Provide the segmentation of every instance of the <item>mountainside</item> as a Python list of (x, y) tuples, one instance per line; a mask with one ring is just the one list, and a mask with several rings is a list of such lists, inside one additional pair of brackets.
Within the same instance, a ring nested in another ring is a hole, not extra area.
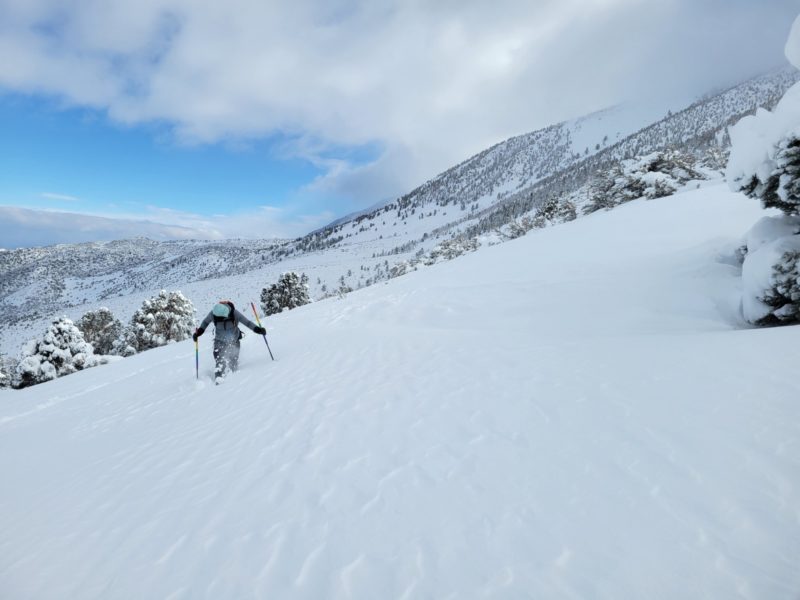
[(714, 185), (652, 201), (640, 200), (347, 295), (340, 300), (314, 304), (269, 318), (269, 340), (277, 360), (271, 362), (261, 339), (248, 335), (243, 342), (241, 371), (218, 387), (211, 385), (211, 339), (201, 338), (200, 381), (195, 380), (194, 344), (185, 341), (17, 392), (0, 392), (0, 587), (8, 598), (333, 598), (709, 598), (790, 599), (800, 590), (800, 454), (800, 435), (795, 328), (739, 329), (736, 320), (741, 278), (733, 257), (743, 232), (764, 213), (758, 203)]
[(154, 242), (143, 240), (19, 250), (0, 253), (0, 310), (15, 317), (0, 333), (0, 352), (15, 354), (24, 338), (37, 332), (49, 319), (63, 313), (77, 319), (86, 311), (104, 303), (126, 320), (144, 298), (162, 288), (181, 288), (200, 308), (220, 297), (242, 293), (242, 301), (252, 301), (264, 285), (274, 282), (282, 271), (297, 270), (309, 274), (312, 296), (318, 299), (339, 289), (355, 289), (388, 279), (397, 265), (432, 252), (436, 246), (456, 236), (474, 239), (491, 234), (514, 219), (530, 214), (551, 197), (566, 197), (588, 183), (591, 176), (623, 159), (666, 148), (678, 148), (698, 157), (727, 144), (725, 127), (759, 106), (772, 107), (799, 75), (795, 70), (786, 70), (764, 76), (703, 99), (661, 118), (640, 107), (620, 107), (509, 139), (452, 168), (399, 199), (292, 241)]
[[(20, 307), (36, 316), (85, 302), (89, 299), (100, 300), (134, 291), (152, 289), (154, 280), (164, 287), (219, 277), (222, 273), (234, 275), (243, 273), (259, 267), (273, 251), (286, 243), (280, 241), (240, 240), (210, 241), (180, 241), (158, 242), (143, 238), (129, 240), (62, 245), (37, 248), (26, 248), (0, 254), (0, 294), (6, 307)], [(30, 290), (32, 278), (36, 289)]]
[[(573, 191), (586, 182), (593, 173), (621, 160), (668, 148), (676, 148), (701, 153), (711, 146), (728, 144), (726, 128), (759, 107), (772, 108), (800, 75), (796, 69), (786, 69), (760, 77), (700, 100), (653, 123), (641, 123), (642, 113), (633, 109), (626, 120), (624, 107), (557, 125), (500, 143), (436, 177), (403, 197), (349, 223), (339, 224), (301, 240), (299, 248), (320, 247), (344, 234), (345, 238), (354, 237), (353, 242), (382, 233), (385, 229), (384, 222), (391, 221), (393, 229), (400, 232), (403, 241), (421, 243), (425, 233), (441, 236), (484, 222), (486, 231), (532, 210), (549, 195), (559, 195)], [(356, 237), (351, 230), (357, 222), (360, 226), (359, 233), (366, 231), (368, 235)], [(580, 146), (587, 140), (594, 140), (594, 146)], [(400, 221), (406, 222), (402, 228), (395, 224)]]

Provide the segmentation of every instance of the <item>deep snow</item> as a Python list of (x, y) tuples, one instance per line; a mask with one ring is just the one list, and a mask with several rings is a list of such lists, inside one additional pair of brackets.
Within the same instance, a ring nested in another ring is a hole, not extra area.
[(9, 598), (665, 598), (797, 598), (800, 593), (800, 409), (797, 370), (797, 328), (740, 329), (740, 273), (732, 258), (742, 235), (763, 213), (757, 204), (718, 185), (654, 201), (637, 201), (372, 287), (265, 320), (276, 361), (271, 363), (262, 340), (250, 334), (243, 343), (241, 371), (218, 387), (211, 385), (210, 335), (201, 338), (202, 383), (194, 380), (194, 344), (178, 343), (16, 393), (0, 393), (0, 595)]

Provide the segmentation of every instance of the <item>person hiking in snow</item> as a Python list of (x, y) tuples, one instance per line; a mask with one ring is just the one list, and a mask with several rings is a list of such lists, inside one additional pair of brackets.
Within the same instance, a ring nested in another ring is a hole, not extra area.
[(227, 374), (228, 370), (237, 371), (242, 334), (238, 327), (240, 322), (257, 334), (263, 335), (267, 332), (263, 327), (256, 325), (235, 308), (233, 303), (228, 300), (220, 300), (203, 320), (192, 336), (194, 342), (204, 333), (209, 324), (213, 321), (215, 326), (215, 333), (213, 353), (215, 360), (215, 378), (217, 382)]

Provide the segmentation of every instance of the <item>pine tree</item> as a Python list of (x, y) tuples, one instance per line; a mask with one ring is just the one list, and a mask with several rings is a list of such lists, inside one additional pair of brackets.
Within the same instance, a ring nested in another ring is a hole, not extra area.
[(262, 289), (260, 297), (262, 309), (265, 315), (270, 315), (293, 309), (311, 302), (309, 295), (308, 277), (304, 274), (299, 275), (294, 272), (287, 272), (282, 274), (276, 283), (267, 288)]
[(778, 145), (774, 159), (774, 166), (767, 177), (762, 181), (757, 174), (753, 174), (748, 182), (742, 187), (742, 191), (747, 195), (761, 200), (765, 208), (778, 208), (789, 216), (800, 215), (800, 138), (795, 135), (788, 135)]
[(773, 286), (764, 292), (761, 301), (773, 310), (768, 315), (755, 324), (760, 325), (790, 324), (800, 322), (800, 252), (796, 251), (785, 252), (779, 262), (773, 266), (771, 281)]
[(572, 201), (565, 199), (560, 202), (559, 205), (556, 216), (557, 220), (561, 222), (569, 222), (575, 220), (577, 217), (577, 212), (575, 204)]
[(85, 341), (80, 331), (68, 317), (62, 317), (52, 323), (41, 339), (29, 341), (24, 347), (12, 378), (12, 386), (19, 389), (54, 379), (58, 377), (101, 364), (100, 360), (93, 352), (92, 346)]
[(583, 212), (587, 214), (603, 209), (609, 209), (626, 202), (640, 198), (654, 199), (672, 195), (683, 185), (692, 180), (706, 180), (706, 176), (695, 168), (692, 156), (673, 150), (651, 153), (635, 159), (625, 160), (606, 171), (596, 173), (590, 185), (589, 202)]
[(17, 362), (10, 357), (4, 355), (0, 355), (0, 388), (10, 387), (12, 382), (12, 376), (16, 368)]
[(85, 313), (76, 325), (83, 335), (85, 340), (92, 344), (96, 354), (103, 355), (111, 354), (114, 342), (120, 335), (122, 331), (122, 324), (106, 306), (99, 309)]
[(194, 328), (194, 318), (195, 310), (191, 302), (180, 291), (170, 292), (162, 290), (158, 295), (144, 301), (140, 309), (135, 312), (130, 322), (114, 342), (112, 352), (122, 356), (126, 356), (189, 338)]

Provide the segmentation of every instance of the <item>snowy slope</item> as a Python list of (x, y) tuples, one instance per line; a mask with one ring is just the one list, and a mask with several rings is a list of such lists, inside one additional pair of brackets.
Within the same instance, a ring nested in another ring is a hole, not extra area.
[(176, 344), (16, 393), (0, 393), (0, 596), (11, 598), (651, 598), (797, 598), (800, 588), (800, 387), (795, 376), (797, 329), (737, 330), (739, 272), (730, 259), (742, 233), (763, 213), (756, 204), (716, 186), (651, 202), (638, 201), (350, 294), (270, 318), (267, 325), (276, 362), (269, 361), (263, 342), (251, 335), (244, 340), (242, 370), (220, 387), (210, 385), (210, 336), (201, 339), (203, 382), (195, 382), (192, 342)]
[(51, 320), (64, 314), (76, 320), (89, 310), (105, 305), (126, 322), (144, 299), (165, 288), (182, 290), (200, 308), (222, 297), (241, 293), (246, 300), (257, 300), (260, 290), (288, 270), (304, 271), (310, 278), (312, 297), (319, 298), (337, 287), (342, 276), (353, 289), (385, 279), (392, 266), (427, 251), (455, 234), (483, 235), (534, 209), (541, 200), (574, 192), (598, 169), (606, 170), (621, 159), (679, 144), (694, 152), (721, 135), (727, 125), (758, 106), (773, 106), (799, 75), (795, 70), (783, 70), (757, 78), (701, 100), (666, 117), (668, 107), (663, 101), (621, 106), (508, 139), (467, 160), (390, 203), (335, 222), (296, 241), (260, 241), (234, 240), (211, 242), (183, 241), (160, 243), (144, 240), (37, 248), (0, 253), (0, 311), (15, 316), (0, 331), (0, 354), (16, 356), (23, 341), (41, 334)]

